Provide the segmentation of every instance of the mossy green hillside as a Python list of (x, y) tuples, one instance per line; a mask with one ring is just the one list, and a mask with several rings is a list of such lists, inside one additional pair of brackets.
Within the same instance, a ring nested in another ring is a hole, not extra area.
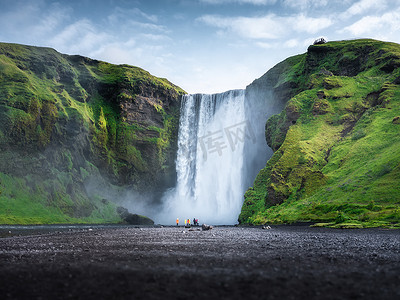
[(89, 179), (113, 186), (123, 186), (141, 191), (150, 186), (163, 188), (173, 169), (179, 113), (180, 97), (185, 92), (167, 80), (155, 77), (140, 68), (126, 65), (115, 65), (79, 56), (62, 55), (53, 49), (0, 43), (0, 223), (54, 223), (77, 222), (115, 222), (119, 219), (113, 203), (86, 191), (86, 184)]
[(267, 142), (275, 152), (266, 166), (258, 175), (253, 186), (245, 193), (245, 199), (239, 219), (241, 223), (263, 224), (267, 223), (290, 223), (300, 221), (317, 222), (325, 226), (342, 227), (399, 226), (400, 220), (400, 149), (400, 128), (397, 122), (400, 112), (400, 45), (370, 40), (358, 40), (354, 41), (333, 42), (317, 46), (311, 46), (306, 54), (294, 58), (299, 62), (282, 76), (288, 81), (295, 81), (292, 92), (294, 96), (290, 98), (281, 114), (271, 117), (266, 124), (266, 134)]

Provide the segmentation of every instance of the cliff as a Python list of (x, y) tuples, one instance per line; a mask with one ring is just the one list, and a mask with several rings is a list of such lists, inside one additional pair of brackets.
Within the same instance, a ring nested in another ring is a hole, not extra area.
[(282, 111), (268, 119), (265, 130), (267, 142), (274, 152), (266, 167), (259, 172), (252, 187), (247, 190), (239, 219), (240, 223), (262, 224), (271, 223), (313, 222), (323, 226), (342, 227), (400, 226), (400, 126), (400, 45), (372, 40), (354, 40), (329, 43), (309, 46), (307, 53), (289, 58), (272, 69), (248, 88), (258, 87), (269, 91), (276, 101), (287, 103)]
[(117, 193), (119, 186), (143, 193), (151, 188), (155, 194), (174, 184), (175, 169), (174, 161), (177, 144), (177, 131), (179, 119), (180, 98), (184, 91), (167, 80), (155, 77), (140, 68), (126, 65), (114, 65), (80, 56), (63, 55), (52, 49), (12, 44), (0, 43), (0, 224), (92, 222), (117, 222), (121, 220), (113, 203), (96, 191), (100, 188), (109, 190), (111, 195)]

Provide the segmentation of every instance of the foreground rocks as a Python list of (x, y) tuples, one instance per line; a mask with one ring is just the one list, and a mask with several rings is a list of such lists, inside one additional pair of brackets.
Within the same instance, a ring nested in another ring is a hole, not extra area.
[(148, 217), (136, 214), (129, 213), (128, 209), (127, 209), (123, 207), (118, 207), (117, 210), (117, 212), (122, 219), (128, 224), (133, 225), (154, 225), (154, 221), (149, 218)]
[(302, 227), (273, 227), (267, 231), (257, 228), (216, 227), (209, 231), (191, 231), (176, 227), (125, 227), (80, 228), (43, 230), (27, 236), (10, 236), (9, 229), (4, 229), (0, 239), (0, 299), (189, 299), (193, 297), (197, 299), (399, 299), (400, 261), (400, 231), (368, 230), (336, 230)]

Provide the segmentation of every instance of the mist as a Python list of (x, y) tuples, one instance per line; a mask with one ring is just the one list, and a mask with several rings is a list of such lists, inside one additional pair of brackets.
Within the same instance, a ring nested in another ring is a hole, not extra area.
[(269, 97), (265, 98), (266, 94), (263, 90), (263, 97), (257, 97), (253, 91), (249, 93), (245, 90), (232, 90), (218, 94), (197, 94), (184, 96), (182, 101), (178, 143), (178, 150), (176, 162), (177, 180), (177, 187), (167, 190), (162, 199), (162, 207), (159, 213), (154, 216), (156, 222), (164, 224), (174, 224), (177, 217), (181, 220), (197, 218), (200, 223), (229, 225), (236, 224), (242, 207), (244, 193), (252, 184), (256, 175), (265, 165), (272, 153), (265, 140), (265, 123), (268, 117), (277, 111), (271, 98), (273, 93), (268, 93)]
[(174, 225), (178, 217), (181, 224), (187, 219), (198, 219), (200, 224), (204, 223), (218, 225), (232, 225), (237, 223), (246, 191), (253, 183), (255, 178), (260, 170), (265, 167), (266, 163), (273, 153), (266, 143), (265, 134), (265, 125), (268, 118), (272, 115), (280, 112), (284, 108), (282, 102), (276, 100), (271, 89), (262, 84), (254, 83), (245, 90), (231, 90), (223, 93), (213, 94), (190, 94), (182, 97), (178, 137), (178, 149), (176, 155), (176, 172), (177, 180), (175, 186), (166, 190), (160, 195), (160, 191), (149, 191), (142, 193), (130, 188), (114, 186), (94, 177), (84, 183), (89, 197), (98, 197), (112, 201), (117, 205), (127, 208), (129, 212), (146, 216), (154, 220), (156, 224)]
[(132, 188), (116, 186), (107, 182), (102, 178), (97, 176), (93, 176), (85, 181), (85, 188), (87, 195), (91, 198), (100, 198), (100, 200), (105, 200), (110, 201), (119, 206), (126, 208), (131, 213), (145, 216), (152, 218), (160, 205), (160, 203), (157, 199), (156, 194), (151, 192), (143, 193), (137, 191)]

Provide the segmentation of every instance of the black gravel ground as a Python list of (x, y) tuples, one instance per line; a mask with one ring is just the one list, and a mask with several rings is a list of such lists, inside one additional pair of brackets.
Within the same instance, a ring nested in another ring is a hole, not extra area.
[(122, 227), (79, 227), (56, 229), (29, 230), (12, 228), (10, 235), (7, 228), (0, 228), (0, 299), (187, 299), (191, 300), (216, 299), (400, 299), (400, 230), (338, 230), (290, 226), (280, 226), (265, 230), (254, 227), (217, 227), (209, 231), (190, 231), (181, 227), (145, 228)]

